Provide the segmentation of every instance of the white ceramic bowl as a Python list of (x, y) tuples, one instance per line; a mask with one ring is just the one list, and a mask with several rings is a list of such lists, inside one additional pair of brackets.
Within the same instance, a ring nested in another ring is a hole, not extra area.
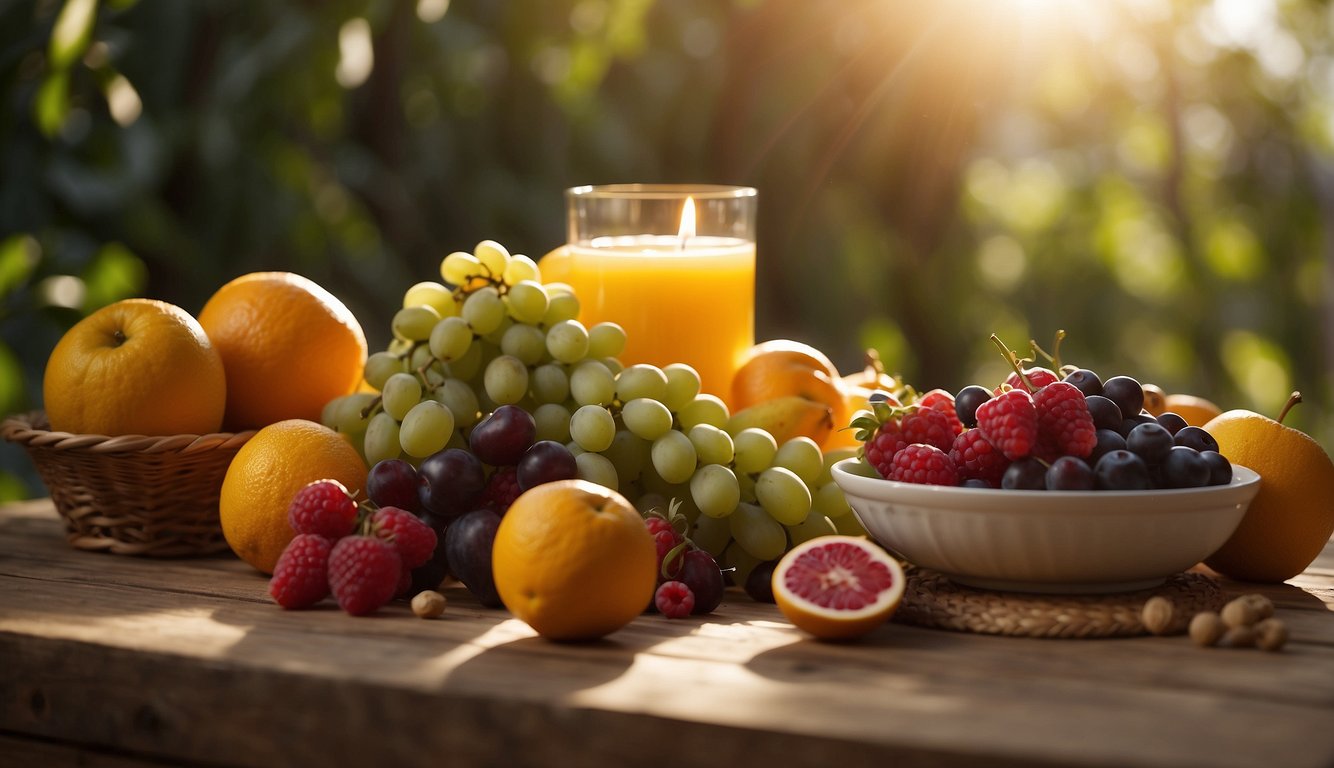
[(835, 463), (832, 474), (864, 528), (879, 542), (913, 564), (941, 572), (960, 584), (999, 590), (1069, 594), (1131, 591), (1160, 585), (1168, 576), (1189, 569), (1217, 550), (1236, 529), (1259, 486), (1259, 474), (1245, 467), (1234, 466), (1231, 484), (1204, 488), (1143, 491), (1020, 491), (909, 484), (882, 479), (862, 460), (853, 458)]

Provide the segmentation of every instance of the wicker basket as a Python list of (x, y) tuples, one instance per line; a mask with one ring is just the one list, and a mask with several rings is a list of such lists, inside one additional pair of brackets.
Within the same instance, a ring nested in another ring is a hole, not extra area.
[(0, 438), (25, 446), (65, 523), (68, 542), (77, 549), (156, 557), (198, 556), (227, 550), (219, 523), (218, 502), (221, 485), (231, 459), (255, 431), (198, 435), (147, 436), (135, 435), (111, 437), (50, 431), (44, 415), (39, 412), (7, 418), (0, 427)]

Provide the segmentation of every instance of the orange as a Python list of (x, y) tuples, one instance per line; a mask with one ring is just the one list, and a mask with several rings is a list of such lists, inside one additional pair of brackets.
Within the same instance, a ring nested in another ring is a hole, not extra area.
[(82, 434), (121, 435), (206, 434), (220, 430), (226, 398), (225, 378), (221, 358), (197, 320), (177, 306), (150, 299), (126, 299), (102, 308), (75, 324), (57, 343), (48, 359), (43, 382), (44, 407), (53, 430)]
[[(1307, 435), (1278, 421), (1248, 410), (1231, 410), (1209, 421), (1204, 428), (1218, 441), (1220, 452), (1235, 464), (1253, 469), (1261, 475), (1260, 486), (1237, 530), (1204, 564), (1221, 573), (1239, 580), (1280, 583), (1302, 572), (1315, 559), (1334, 532), (1334, 464), (1321, 445)], [(1294, 402), (1290, 400), (1284, 415)]]
[(270, 575), (280, 555), (294, 534), (288, 522), (287, 511), (293, 496), (309, 482), (333, 478), (363, 499), (368, 469), (358, 452), (344, 436), (318, 423), (295, 419), (282, 421), (263, 427), (239, 450), (229, 466), (222, 485), (219, 502), (220, 521), (224, 537), (231, 548), (240, 558), (262, 572)]
[(843, 535), (825, 535), (800, 543), (782, 556), (774, 570), (771, 583), (775, 602), (786, 618), (799, 628), (820, 639), (829, 640), (850, 639), (866, 634), (888, 621), (902, 600), (906, 582), (901, 566), (892, 556), (865, 538)]
[(221, 355), (227, 379), (227, 407), (225, 421), (233, 429), (257, 428), (289, 418), (319, 420), (323, 406), (334, 398), (356, 391), (361, 381), (368, 348), (361, 326), (343, 303), (325, 289), (307, 278), (287, 272), (265, 272), (243, 275), (224, 285), (208, 300), (198, 319)]
[(1204, 398), (1188, 394), (1170, 394), (1165, 397), (1162, 412), (1173, 412), (1178, 414), (1186, 421), (1188, 425), (1202, 427), (1212, 419), (1220, 415), (1222, 411), (1218, 405)]
[(733, 377), (729, 405), (734, 413), (755, 405), (787, 396), (798, 396), (825, 405), (836, 415), (841, 414), (844, 408), (844, 396), (839, 384), (839, 374), (830, 359), (817, 349), (801, 342), (783, 339), (762, 342), (753, 346), (742, 356), (739, 367)]
[(545, 638), (562, 641), (596, 639), (617, 630), (645, 611), (656, 589), (657, 561), (655, 546), (640, 513), (619, 493), (583, 480), (564, 480), (539, 485), (523, 493), (510, 507), (497, 530), (492, 551), (492, 566), (497, 591), (507, 609)]

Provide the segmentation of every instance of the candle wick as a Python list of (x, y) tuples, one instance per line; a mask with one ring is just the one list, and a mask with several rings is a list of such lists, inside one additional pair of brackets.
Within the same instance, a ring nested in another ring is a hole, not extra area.
[(678, 252), (683, 252), (686, 248), (686, 243), (689, 238), (689, 235), (681, 234), (678, 239)]

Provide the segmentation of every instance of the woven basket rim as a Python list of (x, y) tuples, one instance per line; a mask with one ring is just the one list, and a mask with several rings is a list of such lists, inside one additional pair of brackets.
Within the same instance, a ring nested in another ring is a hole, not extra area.
[(192, 453), (196, 451), (238, 447), (257, 432), (253, 429), (240, 432), (218, 432), (202, 434), (150, 435), (137, 434), (113, 436), (94, 434), (81, 434), (49, 430), (44, 411), (38, 411), (9, 415), (0, 425), (0, 438), (31, 448), (43, 448), (59, 450), (84, 450), (100, 453), (134, 452), (147, 454), (167, 452)]

